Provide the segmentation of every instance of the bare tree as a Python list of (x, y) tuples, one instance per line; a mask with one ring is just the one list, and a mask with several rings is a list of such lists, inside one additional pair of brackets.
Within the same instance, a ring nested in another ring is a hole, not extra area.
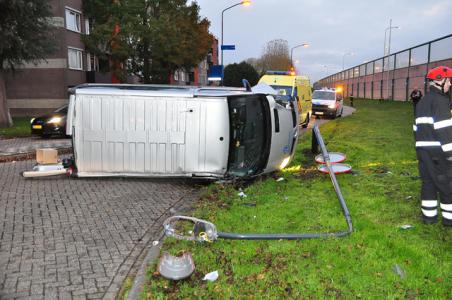
[(288, 70), (291, 66), (288, 42), (282, 39), (274, 39), (276, 40), (269, 41), (263, 49), (263, 53), (260, 59), (258, 70), (264, 73), (269, 70)]

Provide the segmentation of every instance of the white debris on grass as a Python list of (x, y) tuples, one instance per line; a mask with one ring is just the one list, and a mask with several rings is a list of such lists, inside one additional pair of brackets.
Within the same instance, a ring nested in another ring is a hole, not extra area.
[(238, 194), (238, 196), (242, 198), (246, 198), (248, 196), (242, 191), (241, 190)]
[(393, 272), (397, 274), (401, 279), (404, 279), (406, 277), (406, 273), (405, 272), (401, 267), (400, 265), (396, 264), (392, 267)]
[(217, 280), (219, 276), (219, 275), (218, 271), (214, 271), (209, 273), (204, 276), (203, 281), (208, 281), (212, 282)]
[(402, 229), (405, 230), (412, 228), (413, 228), (413, 226), (409, 224), (405, 224), (399, 227)]
[(282, 177), (281, 177), (277, 179), (276, 182), (280, 182), (286, 180)]

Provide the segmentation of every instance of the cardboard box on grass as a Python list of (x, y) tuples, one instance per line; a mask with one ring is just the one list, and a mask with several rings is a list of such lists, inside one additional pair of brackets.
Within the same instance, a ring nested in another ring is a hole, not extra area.
[(56, 149), (50, 148), (44, 148), (40, 149), (36, 149), (36, 160), (38, 164), (57, 164), (58, 162), (58, 152)]

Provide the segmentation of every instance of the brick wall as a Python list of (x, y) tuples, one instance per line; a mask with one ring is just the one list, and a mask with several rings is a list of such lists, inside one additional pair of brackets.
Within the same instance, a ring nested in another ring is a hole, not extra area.
[(350, 71), (359, 69), (361, 73), (365, 71), (371, 73), (375, 69), (371, 68), (367, 71), (367, 64), (375, 64), (380, 63), (375, 70), (382, 70), (381, 64), (382, 58), (379, 58), (365, 64), (342, 71), (346, 74), (345, 79), (335, 80), (337, 78), (343, 78), (341, 72), (327, 77), (320, 80), (313, 85), (317, 88), (324, 87), (332, 87), (343, 86), (345, 96), (352, 96), (371, 99), (391, 99), (401, 101), (405, 101), (409, 99), (409, 95), (416, 86), (425, 92), (426, 84), (424, 79), (428, 71), (433, 68), (442, 65), (452, 67), (452, 35), (448, 35), (437, 39), (390, 55), (391, 59), (391, 66), (389, 72), (387, 66), (384, 67), (384, 72), (379, 72), (371, 74), (358, 74), (361, 76), (351, 78), (347, 78), (350, 74), (355, 73)]

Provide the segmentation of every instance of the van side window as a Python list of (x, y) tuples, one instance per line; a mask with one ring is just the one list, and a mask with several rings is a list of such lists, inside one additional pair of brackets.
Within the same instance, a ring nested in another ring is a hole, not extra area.
[(277, 109), (273, 109), (275, 122), (275, 132), (280, 132), (279, 114)]
[(297, 123), (296, 117), (295, 106), (293, 102), (290, 103), (291, 107), (292, 118), (293, 128), (295, 128)]

